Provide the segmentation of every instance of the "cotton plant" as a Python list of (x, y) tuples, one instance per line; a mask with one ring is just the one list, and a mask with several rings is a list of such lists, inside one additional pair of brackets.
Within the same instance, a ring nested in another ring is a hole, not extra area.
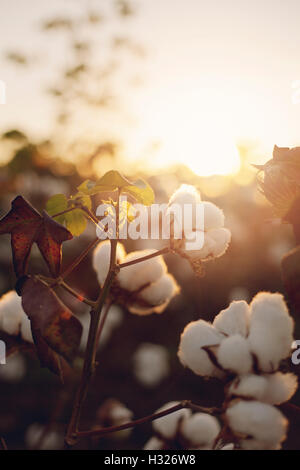
[(235, 441), (237, 446), (243, 449), (279, 449), (286, 437), (288, 422), (277, 406), (290, 400), (298, 388), (297, 378), (294, 374), (281, 372), (280, 367), (283, 361), (289, 357), (293, 340), (294, 321), (290, 315), (282, 294), (277, 293), (259, 292), (249, 305), (244, 301), (234, 301), (217, 315), (212, 323), (201, 320), (192, 322), (186, 326), (181, 336), (178, 354), (179, 359), (184, 366), (190, 368), (195, 374), (206, 377), (215, 377), (226, 382), (223, 416), (226, 429)]

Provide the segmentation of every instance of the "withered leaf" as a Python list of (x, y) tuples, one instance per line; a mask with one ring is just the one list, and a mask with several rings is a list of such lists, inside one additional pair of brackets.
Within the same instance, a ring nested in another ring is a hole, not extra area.
[(51, 218), (44, 210), (41, 216), (22, 196), (17, 196), (12, 202), (12, 207), (9, 213), (0, 220), (0, 234), (10, 233), (13, 256), (14, 267), (17, 277), (24, 275), (27, 269), (28, 260), (33, 243), (37, 243), (42, 255), (46, 262), (52, 275), (56, 277), (59, 275), (61, 266), (61, 246), (63, 242), (72, 238), (72, 234), (64, 227)]
[(38, 350), (45, 349), (43, 345), (43, 341), (54, 351), (65, 358), (69, 363), (73, 360), (79, 347), (82, 333), (82, 326), (80, 322), (60, 300), (56, 295), (52, 289), (40, 280), (34, 277), (28, 276), (21, 287), (22, 301), (22, 305), (25, 312), (31, 321), (31, 325), (34, 339)]

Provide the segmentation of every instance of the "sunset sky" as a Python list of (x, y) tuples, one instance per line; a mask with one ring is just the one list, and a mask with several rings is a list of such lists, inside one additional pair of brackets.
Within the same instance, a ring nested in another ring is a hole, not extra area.
[[(300, 63), (299, 0), (164, 0), (136, 0), (137, 14), (120, 25), (114, 20), (107, 27), (114, 31), (127, 32), (145, 47), (147, 54), (140, 67), (144, 85), (123, 97), (132, 117), (125, 125), (123, 117), (107, 119), (107, 128), (100, 127), (99, 132), (125, 136), (128, 154), (133, 158), (139, 158), (152, 142), (159, 143), (157, 164), (167, 164), (178, 161), (187, 163), (198, 174), (226, 173), (235, 170), (237, 163), (236, 143), (242, 140), (252, 141), (260, 145), (263, 160), (269, 158), (273, 145), (289, 146), (300, 145), (300, 91)], [(1, 52), (12, 49), (29, 50), (40, 60), (39, 65), (24, 73), (3, 60), (3, 52), (0, 62), (0, 79), (7, 83), (7, 105), (0, 105), (0, 131), (19, 126), (35, 136), (46, 136), (52, 126), (53, 106), (42, 92), (48, 79), (54, 77), (55, 63), (67, 60), (59, 46), (59, 38), (51, 37), (51, 42), (40, 33), (38, 26), (40, 19), (65, 12), (75, 16), (83, 2), (72, 0), (53, 0), (49, 2), (38, 0), (0, 0), (0, 38)], [(85, 123), (90, 132), (97, 132), (99, 123)], [(85, 2), (88, 6), (108, 4), (109, 0)]]

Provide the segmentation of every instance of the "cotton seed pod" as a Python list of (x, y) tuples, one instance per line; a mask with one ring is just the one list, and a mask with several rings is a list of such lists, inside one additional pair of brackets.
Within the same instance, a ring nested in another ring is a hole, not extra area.
[[(97, 274), (98, 281), (101, 286), (103, 285), (106, 278), (109, 270), (111, 249), (111, 244), (109, 240), (100, 243), (95, 249), (93, 253), (93, 267)], [(116, 256), (117, 262), (120, 263), (125, 259), (126, 253), (124, 246), (120, 243), (117, 244)]]
[(183, 421), (180, 427), (180, 433), (189, 444), (189, 448), (198, 449), (205, 448), (207, 449), (212, 447), (220, 431), (220, 426), (218, 420), (214, 417), (208, 414), (204, 413), (196, 413)]
[(178, 353), (179, 361), (185, 366), (190, 368), (197, 375), (213, 377), (223, 377), (223, 372), (214, 365), (206, 351), (202, 348), (209, 346), (218, 346), (224, 338), (211, 324), (203, 320), (198, 320), (188, 324), (181, 335)]
[(174, 278), (171, 274), (164, 274), (161, 278), (154, 282), (144, 289), (139, 293), (139, 297), (141, 298), (151, 305), (155, 306), (160, 305), (171, 299), (173, 297), (179, 292), (179, 287)]
[(247, 374), (251, 371), (252, 367), (252, 357), (251, 355), (248, 340), (238, 334), (236, 334), (224, 339), (221, 343), (218, 349), (217, 356), (218, 362), (224, 369), (235, 373), (239, 375)]
[(287, 420), (277, 408), (268, 404), (257, 401), (246, 401), (241, 400), (237, 401), (233, 401), (231, 405), (227, 408), (226, 417), (228, 424), (232, 432), (240, 439), (239, 443), (242, 449), (272, 450), (279, 449), (283, 440), (285, 439), (288, 424)]
[[(190, 417), (191, 413), (190, 409), (180, 409), (180, 410), (155, 420), (152, 425), (155, 432), (157, 432), (162, 438), (169, 439), (173, 439), (176, 435), (179, 430), (179, 426), (181, 426), (184, 421)], [(167, 403), (157, 410), (156, 413), (164, 411), (169, 408), (170, 408), (179, 404), (179, 402), (173, 401)]]
[[(117, 280), (122, 288), (132, 292), (136, 291), (147, 284), (155, 282), (165, 274), (167, 270), (166, 265), (162, 256), (157, 256), (148, 260), (134, 264), (130, 266), (122, 268), (121, 269), (117, 276)], [(129, 254), (125, 257), (123, 262), (127, 262), (135, 260), (151, 254), (158, 250), (149, 249), (147, 250), (136, 251)]]
[(293, 338), (293, 329), (294, 323), (292, 318), (289, 314), (288, 310), (282, 295), (278, 293), (274, 294), (265, 292), (261, 292), (254, 297), (250, 306), (251, 311), (249, 341), (251, 350), (257, 358), (260, 370), (264, 372), (273, 372), (278, 368), (280, 361), (284, 359), (289, 355)]
[(213, 322), (213, 326), (221, 333), (228, 336), (236, 334), (239, 334), (246, 337), (248, 333), (249, 318), (250, 314), (250, 310), (248, 304), (244, 301), (232, 301), (229, 307), (221, 311), (215, 318)]

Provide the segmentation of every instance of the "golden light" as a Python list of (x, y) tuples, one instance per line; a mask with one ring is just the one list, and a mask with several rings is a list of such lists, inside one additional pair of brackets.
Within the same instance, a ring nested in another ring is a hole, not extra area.
[[(235, 142), (234, 132), (228, 116), (228, 109), (224, 102), (220, 103), (216, 98), (216, 93), (212, 90), (191, 91), (187, 89), (179, 95), (176, 90), (170, 91), (167, 94), (165, 89), (160, 94), (156, 91), (152, 98), (148, 95), (144, 102), (138, 129), (134, 134), (134, 148), (138, 150), (147, 139), (157, 143), (157, 147), (147, 159), (147, 166), (151, 169), (167, 168), (174, 165), (183, 164), (190, 168), (195, 173), (200, 176), (220, 175), (236, 173), (240, 167), (240, 158)], [(143, 152), (139, 151), (141, 159)], [(134, 156), (134, 149), (130, 153)]]

